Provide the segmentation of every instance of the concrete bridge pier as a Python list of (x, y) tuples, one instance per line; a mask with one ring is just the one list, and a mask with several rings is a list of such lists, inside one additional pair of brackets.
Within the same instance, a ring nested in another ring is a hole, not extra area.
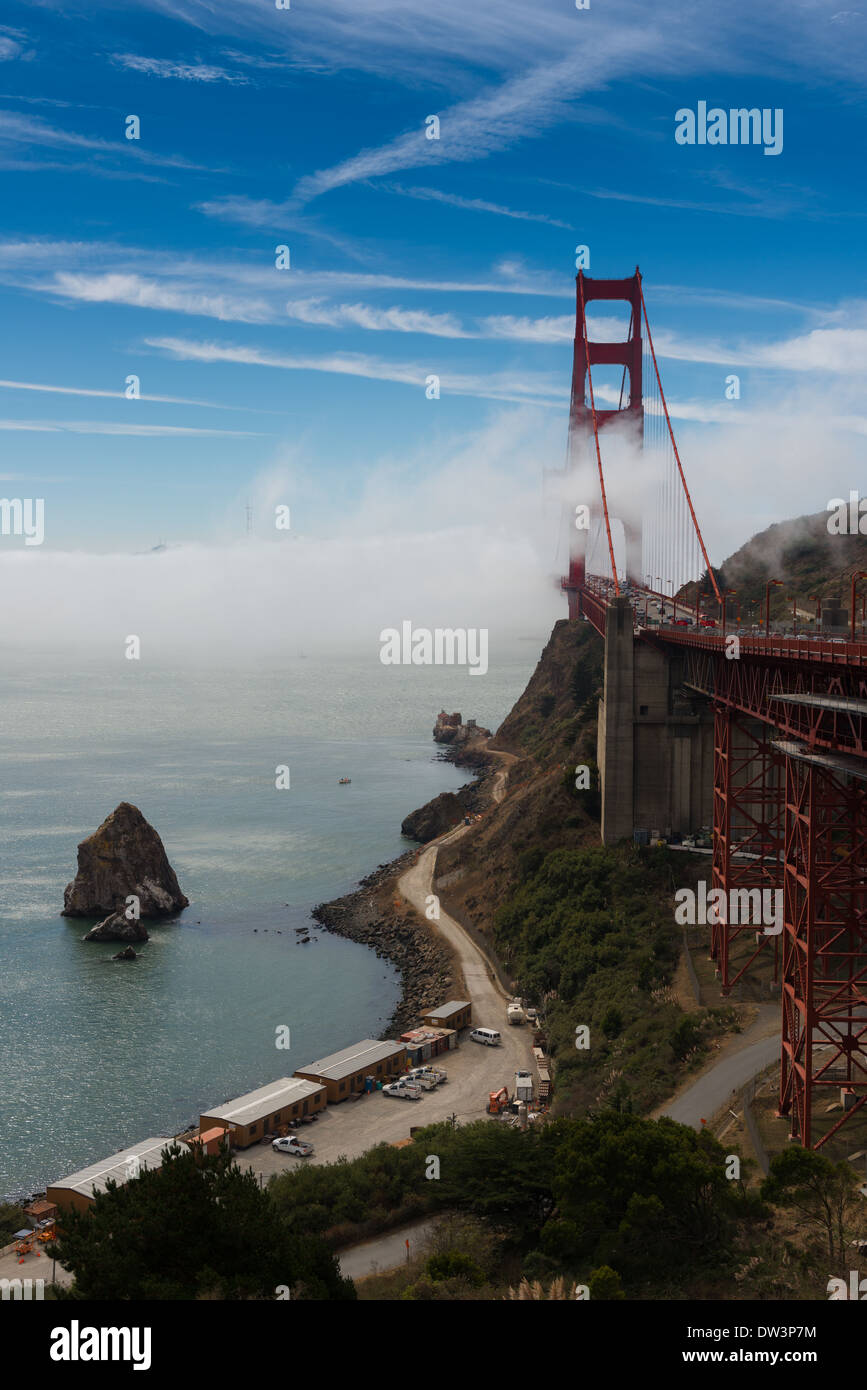
[(624, 597), (614, 599), (607, 610), (605, 643), (603, 696), (599, 706), (597, 756), (601, 785), (601, 831), (603, 843), (610, 844), (632, 837), (635, 830), (687, 833), (713, 821), (713, 791), (714, 716), (707, 699), (684, 689), (681, 653), (635, 638), (631, 603)]

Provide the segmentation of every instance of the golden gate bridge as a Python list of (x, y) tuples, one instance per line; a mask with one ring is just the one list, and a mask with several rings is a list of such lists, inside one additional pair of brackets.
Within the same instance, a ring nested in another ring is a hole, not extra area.
[[(712, 878), (727, 904), (736, 890), (782, 890), (782, 936), (764, 933), (721, 912), (711, 925), (709, 947), (725, 995), (772, 952), (781, 1001), (779, 1113), (790, 1120), (792, 1137), (817, 1150), (864, 1108), (867, 1097), (867, 643), (857, 639), (854, 574), (849, 638), (771, 633), (769, 580), (766, 590), (764, 631), (727, 632), (727, 602), (710, 563), (681, 460), (654, 349), (640, 271), (625, 279), (592, 279), (579, 272), (566, 474), (572, 502), (587, 503), (592, 480), (591, 528), (572, 531), (568, 573), (561, 581), (572, 620), (586, 620), (605, 638), (611, 618), (630, 621), (634, 646), (651, 645), (675, 662), (681, 687), (708, 703), (713, 712)], [(588, 326), (587, 305), (597, 301), (629, 304), (629, 328), (623, 341), (593, 341)], [(617, 405), (612, 390), (594, 379), (594, 367), (622, 368)], [(817, 1124), (818, 1102), (833, 1100), (839, 1094), (840, 1117)], [(694, 599), (683, 599), (683, 586), (695, 582)]]

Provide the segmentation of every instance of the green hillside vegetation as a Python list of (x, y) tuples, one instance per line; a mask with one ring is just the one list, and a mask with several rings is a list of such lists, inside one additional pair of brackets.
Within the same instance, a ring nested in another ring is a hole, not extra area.
[(595, 726), (598, 699), (602, 691), (603, 641), (588, 623), (557, 623), (524, 692), (491, 740), (491, 747), (527, 756), (545, 764), (559, 757), (572, 756), (581, 749), (595, 756)]
[(281, 1287), (295, 1300), (340, 1300), (356, 1298), (353, 1283), (341, 1277), (335, 1256), (318, 1236), (289, 1229), (268, 1191), (261, 1191), (256, 1175), (234, 1163), (225, 1151), (211, 1157), (184, 1151), (176, 1143), (165, 1150), (160, 1167), (149, 1169), (119, 1186), (110, 1179), (88, 1212), (65, 1212), (57, 1241), (46, 1248), (75, 1276), (71, 1289), (56, 1289), (58, 1300), (179, 1300), (275, 1299)]
[[(739, 1030), (736, 1013), (729, 1007), (684, 1013), (670, 987), (682, 948), (682, 930), (673, 923), (672, 890), (699, 871), (667, 849), (605, 848), (598, 845), (574, 850), (559, 849), (547, 854), (538, 846), (520, 856), (521, 882), (494, 918), (494, 940), (529, 999), (543, 1002), (549, 1051), (556, 1061), (557, 1112), (574, 1113), (604, 1101), (621, 1110), (646, 1111), (665, 1099), (683, 1076), (702, 1061), (709, 1038), (727, 1029)], [(589, 1050), (576, 1048), (576, 1027), (590, 1027)]]
[[(448, 1122), (419, 1131), (412, 1145), (399, 1149), (383, 1145), (353, 1161), (310, 1167), (274, 1178), (269, 1190), (287, 1228), (300, 1234), (327, 1234), (331, 1240), (347, 1239), (346, 1220), (449, 1211), (476, 1218), (496, 1241), (487, 1243), (485, 1259), (474, 1258), (464, 1249), (440, 1249), (432, 1267), (428, 1263), (418, 1284), (408, 1286), (401, 1295), (408, 1298), (503, 1297), (499, 1284), (510, 1279), (565, 1276), (586, 1283), (601, 1264), (612, 1266), (628, 1293), (649, 1279), (673, 1289), (685, 1286), (698, 1269), (718, 1268), (728, 1257), (738, 1221), (752, 1221), (758, 1206), (742, 1185), (725, 1180), (725, 1151), (713, 1138), (668, 1121), (650, 1121), (606, 1111), (592, 1121), (564, 1119), (525, 1131), (485, 1120), (454, 1129)], [(439, 1159), (440, 1177), (426, 1177), (431, 1155)]]
[[(560, 1118), (522, 1131), (488, 1119), (456, 1128), (446, 1121), (418, 1131), (411, 1145), (399, 1148), (383, 1144), (356, 1159), (293, 1170), (273, 1179), (268, 1192), (287, 1230), (339, 1245), (424, 1214), (440, 1218), (431, 1245), (404, 1268), (358, 1283), (360, 1298), (422, 1300), (501, 1299), (523, 1280), (588, 1285), (592, 1298), (825, 1298), (828, 1275), (844, 1269), (848, 1254), (836, 1246), (831, 1262), (821, 1212), (827, 1197), (839, 1204), (840, 1172), (808, 1153), (796, 1174), (782, 1173), (766, 1197), (782, 1204), (779, 1211), (747, 1184), (749, 1165), (734, 1173), (730, 1153), (706, 1130), (699, 1132), (666, 1119), (650, 1120), (605, 1107), (584, 1118)], [(799, 1203), (805, 1186), (816, 1218), (812, 1232), (799, 1231), (798, 1243), (786, 1238), (787, 1206)], [(431, 1176), (431, 1159), (438, 1159), (439, 1176)], [(854, 1228), (850, 1209), (846, 1232)]]
[[(744, 621), (750, 611), (753, 621), (763, 621), (767, 581), (774, 579), (781, 581), (781, 586), (771, 588), (771, 621), (785, 622), (792, 617), (792, 597), (797, 599), (799, 608), (814, 613), (816, 606), (812, 596), (817, 596), (825, 604), (836, 600), (849, 609), (851, 594), (851, 577), (854, 571), (867, 569), (867, 535), (830, 534), (828, 530), (829, 512), (822, 512), (776, 523), (753, 537), (714, 571), (720, 589), (734, 588)], [(706, 574), (700, 584), (711, 605), (709, 611), (715, 614), (715, 602)], [(690, 583), (681, 592), (686, 602), (694, 602), (695, 585)]]

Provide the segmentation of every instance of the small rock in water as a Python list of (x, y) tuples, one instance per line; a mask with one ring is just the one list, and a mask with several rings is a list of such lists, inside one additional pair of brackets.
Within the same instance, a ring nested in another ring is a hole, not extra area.
[(81, 940), (86, 941), (106, 941), (110, 940), (125, 941), (146, 941), (150, 938), (142, 920), (128, 919), (123, 911), (119, 911), (111, 914), (92, 928)]
[(114, 960), (134, 960), (138, 958), (138, 954), (130, 944), (111, 958)]

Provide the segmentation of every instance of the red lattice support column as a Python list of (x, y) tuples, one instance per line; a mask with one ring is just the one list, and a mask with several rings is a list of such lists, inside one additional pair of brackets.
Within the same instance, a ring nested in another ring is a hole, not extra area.
[[(792, 1133), (805, 1147), (818, 1149), (867, 1103), (867, 790), (862, 782), (791, 754), (786, 757), (784, 908), (780, 1114), (790, 1116)], [(844, 1109), (827, 1114), (827, 1103), (843, 1100)]]
[(773, 729), (723, 706), (716, 707), (714, 719), (713, 888), (724, 892), (726, 905), (720, 921), (711, 921), (711, 956), (717, 966), (725, 995), (746, 975), (762, 952), (773, 953), (773, 979), (778, 977), (780, 933), (766, 930), (779, 924), (768, 917), (775, 910), (782, 885), (783, 760), (772, 744)]

